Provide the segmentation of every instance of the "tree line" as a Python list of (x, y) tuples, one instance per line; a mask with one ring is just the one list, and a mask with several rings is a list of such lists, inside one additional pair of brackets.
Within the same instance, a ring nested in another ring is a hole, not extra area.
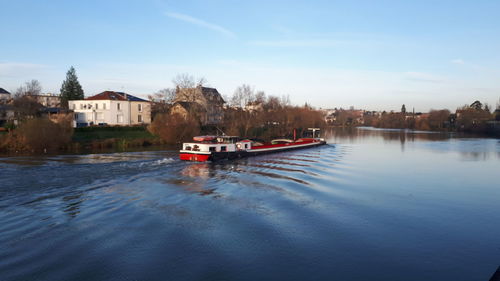
[[(61, 115), (49, 119), (43, 110), (44, 108), (35, 97), (42, 94), (42, 88), (41, 83), (37, 80), (33, 79), (25, 83), (16, 89), (9, 104), (14, 112), (14, 120), (11, 120), (3, 126), (8, 129), (8, 133), (0, 138), (0, 151), (16, 152), (27, 151), (37, 153), (43, 152), (56, 151), (67, 146), (71, 143), (73, 132), (73, 115)], [(73, 66), (67, 71), (66, 78), (62, 84), (60, 92), (61, 106), (66, 109), (69, 100), (84, 99), (84, 93)]]
[(471, 133), (490, 134), (498, 134), (491, 121), (500, 121), (500, 101), (496, 111), (492, 112), (489, 106), (478, 101), (476, 101), (469, 105), (464, 105), (460, 107), (453, 113), (449, 109), (431, 110), (425, 114), (420, 113), (416, 114), (403, 111), (386, 113), (384, 112), (379, 116), (365, 116), (363, 125), (381, 128), (391, 128), (439, 131), (458, 131)]
[(293, 137), (294, 129), (299, 137), (310, 127), (322, 127), (326, 125), (323, 114), (309, 105), (297, 106), (292, 105), (289, 96), (280, 96), (268, 95), (263, 91), (256, 91), (251, 85), (243, 84), (235, 89), (232, 95), (224, 96), (226, 103), (223, 113), (223, 119), (219, 124), (203, 125), (199, 114), (200, 108), (196, 106), (190, 107), (187, 116), (180, 116), (169, 111), (175, 99), (176, 93), (183, 89), (191, 89), (199, 85), (206, 85), (206, 80), (202, 78), (195, 79), (192, 75), (182, 74), (173, 79), (174, 88), (164, 89), (150, 96), (150, 100), (155, 102), (152, 109), (153, 121), (149, 128), (151, 132), (161, 137), (169, 143), (176, 143), (191, 139), (193, 135), (206, 134), (224, 134), (245, 137), (267, 139), (278, 137)]

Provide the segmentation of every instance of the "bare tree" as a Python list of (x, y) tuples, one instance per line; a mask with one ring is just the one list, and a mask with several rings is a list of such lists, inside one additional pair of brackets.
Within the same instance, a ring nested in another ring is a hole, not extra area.
[(39, 81), (35, 79), (32, 80), (25, 83), (26, 89), (26, 94), (31, 95), (37, 95), (41, 94), (42, 89), (41, 85)]
[(32, 95), (40, 95), (42, 90), (42, 89), (41, 85), (39, 81), (35, 79), (33, 79), (30, 81), (25, 82), (25, 84), (19, 87), (14, 94), (14, 98), (19, 98), (23, 96)]
[(200, 77), (196, 79), (196, 82), (197, 80), (196, 85), (201, 87), (209, 85), (208, 84), (208, 82), (206, 78), (204, 77)]
[(271, 95), (267, 97), (267, 101), (265, 105), (266, 110), (276, 110), (280, 108), (281, 107), (281, 103), (279, 98)]
[(176, 92), (175, 89), (169, 88), (164, 88), (155, 93), (151, 95), (148, 95), (148, 99), (152, 102), (151, 109), (151, 114), (153, 119), (160, 113), (167, 113), (170, 109), (174, 101), (176, 96)]
[(172, 79), (172, 83), (173, 83), (175, 87), (182, 88), (191, 88), (195, 87), (195, 77), (187, 73), (180, 73), (182, 74), (177, 74), (175, 78)]
[(261, 104), (265, 102), (266, 98), (265, 92), (263, 91), (258, 91), (255, 96), (255, 100), (256, 102)]
[(246, 84), (243, 84), (236, 89), (230, 101), (231, 105), (236, 107), (243, 108), (250, 103), (254, 101), (255, 101), (255, 96), (253, 87), (250, 86)]
[(16, 118), (21, 119), (30, 118), (34, 117), (38, 115), (40, 110), (43, 106), (34, 98), (31, 96), (41, 94), (42, 87), (38, 80), (33, 79), (33, 80), (25, 82), (25, 84), (19, 87), (16, 91), (14, 95), (14, 99), (13, 104), (15, 110)]
[(450, 115), (450, 111), (446, 109), (441, 109), (443, 110), (430, 110), (428, 118), (428, 122), (430, 129), (435, 130), (440, 130), (444, 128), (445, 124), (445, 122), (449, 120)]
[(207, 80), (202, 77), (195, 79), (194, 76), (187, 73), (178, 74), (172, 81), (175, 86), (175, 91), (174, 100), (180, 100), (190, 102), (196, 102), (199, 94), (198, 87), (202, 87), (207, 84)]
[(174, 101), (176, 93), (175, 94), (175, 89), (171, 88), (164, 88), (153, 94), (148, 96), (148, 99), (153, 102), (163, 103), (170, 104)]
[(185, 117), (178, 114), (159, 114), (148, 127), (148, 130), (152, 133), (159, 136), (161, 138), (166, 142), (172, 144), (177, 143), (181, 141), (187, 140), (200, 133), (199, 123), (194, 116), (189, 115)]
[(283, 107), (290, 106), (291, 104), (290, 98), (289, 95), (282, 95), (280, 102)]
[(203, 86), (207, 84), (207, 80), (203, 77), (196, 78), (192, 75), (187, 73), (180, 73), (182, 74), (177, 74), (175, 78), (172, 79), (172, 82), (176, 88), (178, 88), (177, 87), (182, 89), (193, 88), (197, 86)]

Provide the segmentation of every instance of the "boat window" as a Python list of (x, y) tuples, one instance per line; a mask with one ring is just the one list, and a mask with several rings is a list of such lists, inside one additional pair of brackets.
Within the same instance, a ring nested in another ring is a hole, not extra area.
[(194, 145), (192, 150), (195, 151), (199, 151), (200, 150), (198, 145)]
[(213, 146), (209, 147), (209, 151), (211, 152), (215, 152), (216, 151), (216, 147), (211, 147)]
[(191, 150), (191, 146), (187, 145), (185, 148), (185, 150)]
[(248, 144), (245, 144), (245, 149), (249, 148), (248, 147)]
[(227, 151), (227, 147), (225, 146), (221, 146), (221, 148), (220, 148), (222, 152)]

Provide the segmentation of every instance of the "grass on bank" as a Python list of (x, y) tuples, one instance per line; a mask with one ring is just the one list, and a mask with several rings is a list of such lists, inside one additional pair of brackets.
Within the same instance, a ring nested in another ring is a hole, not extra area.
[(72, 140), (72, 147), (77, 150), (80, 148), (89, 149), (100, 149), (109, 148), (124, 149), (132, 147), (137, 147), (163, 144), (160, 138), (150, 133), (145, 126), (132, 126), (128, 127), (91, 127), (75, 128)]
[(146, 127), (140, 126), (132, 126), (130, 127), (91, 127), (75, 128), (73, 136), (73, 141), (82, 143), (86, 142), (90, 142), (95, 140), (114, 139), (122, 139), (126, 140), (139, 139), (149, 139), (153, 140), (158, 138), (149, 132)]

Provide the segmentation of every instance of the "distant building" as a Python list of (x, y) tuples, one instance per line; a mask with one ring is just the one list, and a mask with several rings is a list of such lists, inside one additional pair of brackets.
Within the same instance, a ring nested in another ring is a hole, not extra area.
[(60, 107), (61, 105), (61, 99), (59, 95), (51, 94), (44, 94), (40, 95), (31, 95), (27, 96), (39, 103), (45, 107), (54, 108)]
[[(200, 115), (200, 119), (203, 125), (210, 124), (218, 124), (222, 122), (224, 114), (223, 107), (225, 102), (217, 89), (199, 86), (195, 88), (176, 88), (176, 97), (172, 108), (171, 113), (181, 110), (185, 110), (197, 108), (202, 108), (202, 111), (196, 112)], [(193, 103), (198, 105), (196, 107)]]
[(500, 121), (500, 108), (497, 108), (493, 113), (493, 115), (496, 121)]
[(3, 102), (4, 102), (11, 99), (11, 94), (9, 92), (2, 88), (0, 88), (0, 103)]
[(4, 105), (0, 104), (0, 127), (3, 127), (7, 122), (16, 120), (15, 119), (15, 111), (12, 105)]
[(254, 112), (260, 112), (264, 110), (264, 107), (263, 102), (255, 101), (253, 102), (249, 102), (244, 108), (245, 111)]
[(178, 114), (182, 116), (183, 118), (187, 118), (187, 116), (191, 114), (198, 118), (202, 124), (206, 124), (208, 123), (207, 119), (208, 115), (205, 108), (197, 103), (193, 102), (175, 102), (171, 108), (170, 111), (171, 114)]
[(50, 120), (56, 123), (59, 123), (63, 121), (70, 121), (73, 119), (74, 113), (72, 110), (65, 109), (60, 107), (45, 107), (40, 111), (42, 115), (47, 117)]
[(339, 109), (327, 109), (323, 111), (327, 113), (325, 117), (326, 124), (335, 125), (363, 125), (365, 122), (365, 116), (373, 116), (377, 113), (374, 111), (370, 111), (351, 109), (346, 110), (341, 108)]
[(124, 126), (146, 124), (151, 123), (151, 102), (122, 92), (106, 91), (83, 100), (72, 100), (68, 101), (69, 110), (74, 110), (76, 126), (101, 125), (115, 125)]

